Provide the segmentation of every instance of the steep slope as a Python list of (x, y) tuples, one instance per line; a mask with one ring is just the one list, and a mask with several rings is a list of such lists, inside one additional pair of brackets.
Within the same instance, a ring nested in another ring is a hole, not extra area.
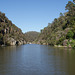
[(5, 15), (5, 14), (0, 12), (0, 45), (16, 45), (17, 43), (17, 45), (21, 44), (25, 44), (25, 39), (24, 35), (21, 30), (21, 29), (14, 25)]
[(69, 1), (65, 8), (67, 8), (65, 9), (69, 11), (65, 13), (64, 14), (60, 13), (60, 17), (59, 18), (55, 18), (53, 22), (51, 23), (49, 23), (49, 25), (43, 29), (42, 28), (39, 38), (40, 39), (36, 42), (40, 44), (53, 45), (58, 45), (71, 47), (75, 47), (75, 3), (70, 1)]

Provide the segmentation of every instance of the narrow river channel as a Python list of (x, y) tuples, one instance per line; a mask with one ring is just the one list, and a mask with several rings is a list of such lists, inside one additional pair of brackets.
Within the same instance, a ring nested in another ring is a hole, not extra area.
[(75, 50), (73, 50), (65, 48), (56, 48), (49, 46), (44, 45), (30, 44), (25, 44), (27, 45), (16, 46), (0, 47), (0, 75), (75, 75)]

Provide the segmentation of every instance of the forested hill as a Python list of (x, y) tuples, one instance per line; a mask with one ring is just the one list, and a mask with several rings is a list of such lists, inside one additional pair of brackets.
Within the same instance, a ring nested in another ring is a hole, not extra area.
[(60, 13), (60, 17), (59, 18), (55, 18), (53, 22), (48, 24), (48, 26), (41, 30), (41, 32), (39, 38), (37, 42), (38, 44), (41, 43), (39, 44), (53, 45), (58, 45), (71, 47), (75, 47), (75, 4), (73, 0), (73, 2), (69, 1), (67, 5), (66, 3), (65, 9), (68, 11), (63, 14), (64, 13)]
[(1, 13), (0, 11), (0, 45), (14, 45), (18, 44), (16, 45), (25, 44), (25, 39), (24, 35), (21, 30), (21, 29), (14, 25), (5, 15), (5, 13)]
[(28, 31), (30, 32), (26, 32), (25, 35), (26, 42), (32, 42), (38, 38), (39, 32), (33, 31)]

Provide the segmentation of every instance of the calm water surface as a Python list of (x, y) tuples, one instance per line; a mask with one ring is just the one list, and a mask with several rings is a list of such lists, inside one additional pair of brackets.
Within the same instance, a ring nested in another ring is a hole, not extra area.
[(16, 46), (4, 47), (0, 47), (0, 75), (75, 75), (75, 50), (67, 49), (65, 48), (61, 49), (43, 45), (30, 44), (26, 44), (28, 45)]

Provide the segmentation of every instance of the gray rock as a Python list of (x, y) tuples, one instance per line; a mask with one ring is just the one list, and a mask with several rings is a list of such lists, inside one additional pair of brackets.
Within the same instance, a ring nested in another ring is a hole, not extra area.
[(19, 45), (26, 44), (26, 41), (24, 40), (18, 40), (17, 42), (16, 40), (16, 45)]
[(15, 40), (12, 38), (7, 38), (7, 41), (6, 39), (5, 44), (11, 46), (16, 45), (16, 40)]
[(27, 41), (23, 40), (23, 44), (26, 44), (26, 42)]

